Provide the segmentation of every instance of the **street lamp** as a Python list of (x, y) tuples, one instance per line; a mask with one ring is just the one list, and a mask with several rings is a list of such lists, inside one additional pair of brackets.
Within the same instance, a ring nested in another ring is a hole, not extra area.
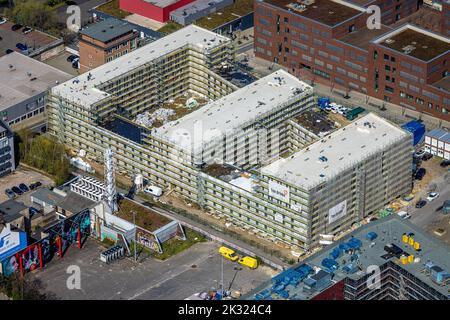
[(135, 231), (134, 240), (134, 261), (137, 262), (137, 250), (136, 252), (137, 244), (137, 236), (136, 219), (136, 214), (133, 210), (132, 212), (133, 216), (133, 222)]

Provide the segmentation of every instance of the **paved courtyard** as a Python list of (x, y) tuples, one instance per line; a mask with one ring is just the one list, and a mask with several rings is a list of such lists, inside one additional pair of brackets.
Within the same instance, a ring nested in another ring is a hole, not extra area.
[[(101, 299), (145, 300), (158, 299), (182, 300), (195, 293), (206, 291), (219, 287), (221, 281), (222, 259), (218, 253), (219, 244), (211, 242), (199, 243), (164, 262), (158, 261), (150, 258), (136, 265), (132, 260), (126, 259), (116, 261), (108, 265), (99, 260), (99, 254), (104, 248), (96, 241), (89, 238), (80, 252), (75, 246), (70, 248), (61, 261), (57, 259), (48, 264), (43, 270), (37, 271), (31, 276), (41, 280), (45, 289), (62, 299), (80, 299), (84, 300)], [(273, 271), (265, 266), (254, 270), (246, 269), (235, 263), (225, 260), (223, 264), (224, 289), (236, 290), (246, 293), (270, 278)], [(76, 265), (80, 267), (81, 275), (81, 289), (68, 290), (66, 283), (69, 275), (66, 271), (70, 265)]]

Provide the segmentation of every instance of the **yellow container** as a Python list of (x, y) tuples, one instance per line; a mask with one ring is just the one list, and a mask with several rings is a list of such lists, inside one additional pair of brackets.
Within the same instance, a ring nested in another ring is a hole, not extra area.
[(409, 264), (410, 263), (413, 263), (414, 261), (414, 256), (413, 255), (409, 255), (407, 260)]
[(415, 242), (413, 238), (411, 236), (409, 239), (409, 245), (413, 246)]
[(408, 243), (409, 242), (409, 238), (408, 235), (404, 234), (402, 237), (402, 240), (404, 243)]
[(416, 250), (420, 250), (421, 246), (420, 248), (420, 243), (419, 242), (415, 242), (414, 245), (414, 249)]
[(404, 265), (406, 265), (408, 262), (408, 258), (404, 255), (403, 254), (400, 258), (401, 263)]

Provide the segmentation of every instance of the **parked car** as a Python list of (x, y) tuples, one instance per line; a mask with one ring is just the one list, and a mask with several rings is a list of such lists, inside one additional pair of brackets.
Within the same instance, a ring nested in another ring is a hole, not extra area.
[(443, 214), (449, 214), (450, 212), (450, 200), (446, 200), (446, 202), (445, 200), (442, 206), (442, 210)]
[(16, 186), (15, 186), (10, 189), (17, 195), (21, 195), (24, 193)]
[(29, 185), (30, 190), (33, 190), (37, 188), (42, 185), (40, 182), (36, 182)]
[(435, 192), (430, 192), (427, 197), (427, 200), (430, 202), (438, 198), (439, 197), (439, 193)]
[(0, 25), (6, 23), (7, 21), (7, 19), (3, 17), (0, 17)]
[(412, 217), (411, 216), (408, 212), (404, 211), (400, 211), (396, 214), (400, 217), (404, 219), (408, 219)]
[(72, 67), (75, 69), (79, 69), (79, 58), (75, 58), (72, 62)]
[(23, 183), (22, 183), (18, 186), (21, 191), (24, 192), (24, 193), (29, 191), (29, 188)]
[(425, 206), (427, 202), (425, 202), (427, 201), (422, 199), (418, 201), (415, 206), (417, 208), (421, 208)]
[(27, 34), (33, 31), (33, 30), (32, 28), (27, 26), (28, 27), (26, 27), (22, 29), (22, 33)]
[(450, 160), (443, 160), (440, 164), (441, 167), (446, 167), (450, 165)]
[(16, 31), (22, 28), (22, 25), (18, 24), (14, 24), (11, 28), (12, 31)]
[(15, 51), (11, 49), (8, 49), (4, 52), (7, 54), (13, 53)]
[(15, 197), (15, 193), (11, 190), (10, 189), (6, 189), (5, 192), (5, 193), (8, 197), (9, 199), (13, 199)]
[(73, 54), (73, 55), (68, 56), (66, 60), (68, 61), (66, 62), (73, 62), (74, 59), (79, 58), (79, 56)]
[(427, 161), (433, 157), (434, 156), (430, 153), (426, 152), (422, 157), (423, 162), (424, 161)]
[(426, 169), (424, 168), (419, 168), (415, 174), (415, 179), (418, 180), (423, 180), (421, 179), (425, 176), (426, 172)]
[(25, 44), (19, 43), (17, 43), (16, 46), (16, 48), (22, 51), (24, 51), (28, 50), (28, 48)]
[(417, 158), (422, 159), (422, 158), (425, 154), (426, 153), (425, 150), (420, 150), (418, 151), (417, 151), (414, 153), (414, 157)]

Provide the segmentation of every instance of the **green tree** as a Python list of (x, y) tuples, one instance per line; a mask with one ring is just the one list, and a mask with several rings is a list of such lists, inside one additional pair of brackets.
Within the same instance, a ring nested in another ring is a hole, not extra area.
[(46, 30), (53, 28), (56, 24), (56, 14), (51, 7), (43, 3), (37, 1), (31, 0), (17, 0), (14, 6), (5, 10), (5, 15), (15, 22), (32, 27)]

